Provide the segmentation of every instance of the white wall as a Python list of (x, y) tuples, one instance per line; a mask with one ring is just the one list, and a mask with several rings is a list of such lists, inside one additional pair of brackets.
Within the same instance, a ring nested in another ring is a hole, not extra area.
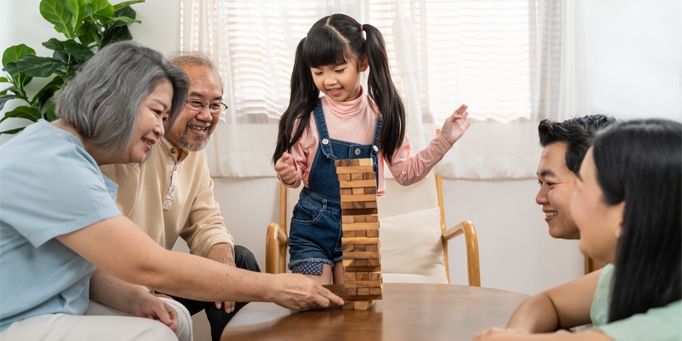
[[(596, 76), (592, 77), (590, 113), (602, 112), (624, 117), (662, 116), (682, 121), (680, 85), (680, 16), (682, 10), (678, 0), (660, 1), (662, 5), (652, 6), (650, 2), (603, 0), (592, 10), (588, 25), (590, 29), (590, 68)], [(583, 260), (574, 241), (554, 240), (548, 236), (540, 207), (533, 203), (537, 187), (536, 180), (514, 181), (444, 181), (445, 202), (448, 209), (447, 220), (451, 226), (463, 219), (473, 220), (479, 233), (482, 285), (531, 294), (577, 277), (583, 272)], [(270, 178), (250, 178), (246, 179), (216, 178), (215, 195), (228, 226), (238, 243), (250, 247), (264, 268), (264, 239), (266, 226), (277, 219), (277, 180)], [(22, 42), (36, 49), (39, 56), (49, 52), (40, 46), (43, 41), (59, 36), (38, 13), (39, 0), (2, 0), (0, 15), (0, 50)], [(136, 41), (167, 53), (177, 50), (179, 37), (179, 0), (149, 0), (133, 6), (143, 24), (130, 26)], [(457, 240), (450, 253), (453, 283), (466, 284), (465, 255), (461, 240)], [(647, 53), (632, 54), (642, 43)], [(647, 16), (640, 17), (644, 5)], [(656, 55), (655, 59), (648, 59), (650, 52)], [(607, 52), (609, 57), (598, 57)], [(0, 129), (7, 129), (5, 122)]]

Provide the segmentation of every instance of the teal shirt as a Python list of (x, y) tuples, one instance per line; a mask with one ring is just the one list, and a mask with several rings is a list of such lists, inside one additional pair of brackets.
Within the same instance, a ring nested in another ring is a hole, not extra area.
[(677, 301), (662, 307), (650, 309), (645, 313), (637, 314), (625, 319), (608, 324), (609, 311), (612, 289), (612, 284), (615, 268), (612, 264), (608, 264), (604, 268), (600, 276), (591, 308), (590, 314), (593, 326), (616, 341), (644, 340), (649, 341), (682, 341), (682, 301)]

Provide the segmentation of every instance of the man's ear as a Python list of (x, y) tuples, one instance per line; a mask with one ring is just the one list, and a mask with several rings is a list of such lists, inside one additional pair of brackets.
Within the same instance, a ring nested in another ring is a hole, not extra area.
[(366, 54), (362, 56), (360, 62), (360, 72), (362, 72), (366, 71), (369, 66), (368, 63), (368, 59)]

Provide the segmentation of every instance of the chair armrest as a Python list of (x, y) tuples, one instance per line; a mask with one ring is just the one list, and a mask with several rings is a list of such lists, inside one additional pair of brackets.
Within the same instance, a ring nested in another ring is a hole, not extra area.
[(476, 230), (474, 224), (470, 221), (463, 221), (458, 224), (444, 231), (442, 235), (443, 240), (447, 241), (459, 235), (464, 234), (467, 254), (468, 275), (469, 285), (472, 286), (480, 286), (480, 268), (478, 244)]
[(286, 248), (288, 237), (281, 227), (276, 223), (272, 223), (268, 225), (266, 236), (266, 273), (276, 274), (286, 272)]

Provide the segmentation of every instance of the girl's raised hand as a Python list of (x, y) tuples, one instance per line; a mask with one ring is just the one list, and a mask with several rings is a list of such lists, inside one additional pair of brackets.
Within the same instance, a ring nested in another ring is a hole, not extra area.
[(276, 162), (274, 167), (280, 178), (285, 184), (293, 184), (296, 182), (298, 174), (295, 166), (293, 157), (287, 152), (284, 152), (278, 161)]
[(454, 144), (464, 133), (469, 127), (471, 123), (465, 121), (469, 113), (465, 110), (469, 107), (463, 104), (445, 121), (441, 130), (441, 133), (446, 140), (451, 144)]

